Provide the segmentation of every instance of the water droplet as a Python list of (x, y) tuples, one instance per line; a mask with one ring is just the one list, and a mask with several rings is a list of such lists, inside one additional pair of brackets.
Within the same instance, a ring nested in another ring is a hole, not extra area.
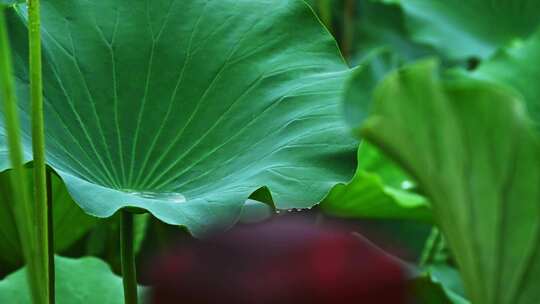
[(186, 202), (186, 200), (185, 196), (180, 193), (174, 192), (157, 192), (141, 191), (137, 191), (123, 190), (130, 193), (131, 194), (142, 198), (155, 200), (166, 201), (176, 203), (181, 203)]
[(401, 188), (405, 190), (406, 190), (410, 189), (414, 187), (414, 184), (410, 181), (406, 180), (401, 183)]

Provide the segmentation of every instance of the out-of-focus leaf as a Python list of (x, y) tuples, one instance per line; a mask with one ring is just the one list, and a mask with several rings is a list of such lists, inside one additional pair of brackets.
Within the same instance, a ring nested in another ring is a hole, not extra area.
[(441, 264), (436, 264), (428, 267), (426, 272), (431, 276), (432, 281), (440, 283), (445, 290), (449, 297), (453, 299), (457, 299), (461, 298), (463, 302), (468, 302), (464, 297), (465, 292), (461, 278), (458, 270), (454, 268), (447, 265)]
[[(372, 98), (373, 91), (381, 80), (391, 71), (399, 67), (403, 61), (400, 56), (394, 52), (387, 49), (376, 49), (364, 57), (357, 68), (354, 70), (353, 75), (345, 85), (344, 108), (345, 119), (348, 125), (352, 128), (354, 133), (358, 134), (359, 127), (369, 114), (370, 110), (370, 102)], [(365, 100), (362, 103), (356, 102), (357, 99)]]
[(540, 211), (540, 147), (537, 135), (525, 113), (522, 100), (500, 87), (485, 82), (466, 80), (444, 82), (439, 79), (435, 62), (426, 60), (392, 74), (376, 90), (374, 102), (374, 114), (365, 124), (363, 134), (397, 161), (417, 180), (419, 186), (431, 201), (435, 219), (444, 234), (461, 272), (467, 293), (472, 303), (530, 304), (540, 301), (538, 286), (540, 279), (539, 239)]
[(84, 213), (78, 205), (73, 202), (65, 186), (57, 176), (53, 174), (52, 177), (53, 207), (53, 223), (55, 247), (55, 252), (61, 252), (67, 248), (82, 237), (98, 223), (98, 219)]
[(23, 0), (0, 0), (0, 10), (2, 7), (6, 7), (14, 5), (19, 3), (23, 3), (25, 1)]
[[(123, 304), (124, 300), (122, 282), (121, 278), (112, 273), (108, 265), (99, 259), (87, 257), (79, 259), (74, 259), (55, 256), (55, 262), (56, 282), (55, 291), (57, 304)], [(22, 269), (10, 275), (0, 282), (0, 303), (13, 304), (31, 304), (30, 293), (28, 289), (26, 278), (26, 270)], [(139, 292), (142, 301), (145, 289), (140, 287)]]
[(495, 81), (500, 84), (511, 86), (524, 96), (527, 106), (528, 111), (536, 124), (540, 128), (540, 86), (536, 84), (540, 78), (540, 31), (525, 41), (517, 41), (510, 46), (499, 51), (492, 57), (481, 63), (479, 67), (469, 75), (475, 78), (483, 80)]
[[(85, 235), (97, 222), (97, 218), (85, 214), (78, 205), (73, 202), (64, 185), (57, 175), (52, 174), (51, 178), (53, 195), (53, 221), (55, 252), (61, 252)], [(0, 212), (0, 261), (3, 261), (11, 266), (20, 266), (23, 258), (21, 252), (12, 210), (13, 206), (15, 206), (9, 181), (9, 176), (11, 171), (0, 173), (0, 208), (3, 212)], [(33, 183), (32, 172), (32, 168), (27, 168), (26, 173), (28, 176), (26, 180)]]
[(366, 143), (362, 143), (359, 149), (358, 160), (359, 164), (357, 172), (352, 181), (348, 184), (335, 186), (330, 193), (321, 204), (322, 211), (331, 215), (349, 218), (375, 218), (398, 219), (411, 219), (427, 221), (431, 220), (431, 212), (427, 200), (422, 196), (411, 191), (414, 185), (410, 177), (406, 176), (400, 168), (389, 159), (383, 155), (374, 147)]
[[(93, 229), (87, 238), (84, 250), (86, 255), (96, 256), (101, 258), (109, 264), (116, 271), (120, 271), (120, 257), (117, 253), (121, 251), (120, 244), (120, 231), (118, 214), (113, 215), (115, 216), (109, 218), (100, 220), (100, 224)], [(149, 225), (151, 218), (148, 213), (142, 214), (134, 214), (134, 246), (135, 254), (138, 255), (148, 235)]]
[[(47, 162), (62, 178), (74, 199), (87, 213), (100, 217), (109, 217), (120, 209), (130, 207), (145, 209), (166, 223), (185, 226), (196, 236), (212, 230), (228, 228), (239, 219), (244, 203), (251, 193), (263, 186), (270, 188), (277, 209), (307, 208), (320, 202), (332, 186), (353, 177), (356, 145), (341, 120), (340, 92), (350, 71), (341, 56), (334, 40), (304, 1), (228, 0), (213, 1), (197, 0), (187, 1), (71, 0), (42, 1), (44, 105), (47, 143)], [(28, 100), (27, 28), (25, 15), (12, 12), (8, 17), (14, 52), (18, 94), (21, 101)], [(26, 150), (30, 149), (29, 104), (21, 103), (21, 109)]]
[(394, 0), (378, 0), (387, 3), (399, 3), (405, 11), (410, 32), (417, 41), (431, 45), (453, 59), (461, 59), (473, 56), (483, 58), (487, 57), (501, 46), (510, 43), (513, 39), (526, 37), (534, 32), (540, 23), (540, 2), (536, 0), (406, 0), (398, 1)]
[[(413, 184), (403, 171), (374, 147), (366, 143), (361, 143), (358, 153), (358, 168), (353, 180), (348, 183), (335, 186), (320, 206), (326, 213), (336, 216), (352, 218), (389, 218), (430, 220), (431, 216), (428, 203), (425, 198), (411, 191)], [(381, 79), (403, 62), (394, 52), (380, 48), (367, 55), (346, 85), (344, 104), (346, 121), (353, 130), (355, 134), (359, 135), (359, 128), (370, 112), (370, 103), (374, 90)], [(357, 102), (361, 99), (365, 102)]]
[(411, 286), (415, 300), (419, 303), (455, 304), (467, 304), (471, 303), (463, 296), (463, 288), (461, 280), (459, 276), (459, 272), (455, 269), (446, 265), (433, 265), (428, 268), (427, 271), (412, 279)]
[(384, 48), (397, 53), (403, 58), (409, 60), (434, 54), (435, 51), (430, 47), (413, 41), (410, 36), (409, 30), (407, 29), (403, 10), (398, 4), (392, 3), (384, 3), (372, 0), (357, 0), (357, 8), (358, 16), (356, 16), (357, 21), (355, 43), (355, 55), (354, 62), (361, 62), (365, 56), (377, 49)]
[[(0, 264), (6, 263), (13, 267), (19, 266), (22, 262), (23, 258), (18, 234), (15, 219), (14, 211), (11, 206), (8, 205), (8, 197), (10, 202), (12, 195), (9, 179), (5, 174), (0, 174), (0, 207), (2, 211), (0, 213)], [(4, 267), (0, 267), (0, 269)]]
[(361, 219), (355, 219), (354, 224), (358, 223), (358, 231), (365, 231), (366, 235), (375, 236), (371, 239), (380, 247), (406, 261), (413, 263), (417, 262), (421, 256), (425, 246), (425, 239), (429, 236), (432, 226), (428, 223), (423, 221), (392, 219), (377, 218), (375, 219), (363, 218)]

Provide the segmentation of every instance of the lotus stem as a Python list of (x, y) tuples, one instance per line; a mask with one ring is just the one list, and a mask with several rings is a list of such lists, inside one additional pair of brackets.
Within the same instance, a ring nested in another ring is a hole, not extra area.
[(48, 216), (47, 214), (48, 225), (48, 229), (49, 263), (49, 299), (50, 303), (55, 303), (55, 275), (54, 252), (54, 229), (53, 206), (52, 177), (51, 171), (47, 171), (46, 174), (47, 198), (47, 208)]
[(120, 218), (120, 231), (121, 253), (121, 267), (123, 279), (124, 293), (125, 304), (137, 304), (137, 288), (136, 269), (134, 245), (134, 226), (133, 219), (134, 215), (128, 211), (121, 211)]
[(420, 257), (419, 266), (423, 267), (427, 266), (432, 263), (437, 255), (440, 251), (442, 246), (441, 247), (441, 242), (443, 242), (442, 235), (440, 231), (437, 227), (433, 227), (430, 234), (427, 239), (423, 250)]
[(43, 108), (42, 81), (41, 44), (40, 13), (40, 4), (39, 0), (28, 0), (29, 29), (29, 60), (30, 82), (32, 133), (32, 147), (34, 166), (34, 197), (37, 250), (37, 255), (33, 258), (37, 260), (39, 271), (49, 303), (54, 303), (54, 295), (51, 291), (54, 287), (54, 282), (52, 281), (54, 276), (51, 272), (51, 268), (54, 269), (54, 246), (49, 246), (49, 233), (51, 229), (49, 226), (50, 221), (48, 217), (47, 189), (45, 159), (44, 121)]
[(13, 169), (10, 175), (13, 192), (15, 200), (13, 208), (16, 220), (16, 224), (23, 253), (27, 266), (27, 278), (33, 303), (47, 303), (48, 296), (47, 291), (46, 280), (43, 280), (43, 274), (37, 262), (39, 250), (35, 233), (33, 218), (34, 211), (29, 198), (28, 184), (24, 170), (24, 162), (22, 146), (20, 138), (20, 125), (15, 95), (11, 56), (5, 16), (5, 8), (0, 6), (0, 88), (3, 105), (3, 110), (7, 134), (7, 140), (11, 165)]

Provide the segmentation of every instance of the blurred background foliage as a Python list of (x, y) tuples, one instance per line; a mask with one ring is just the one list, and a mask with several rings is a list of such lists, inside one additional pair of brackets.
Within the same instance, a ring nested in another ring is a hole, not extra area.
[[(349, 85), (345, 92), (356, 97), (343, 96), (345, 107), (344, 115), (353, 132), (359, 135), (359, 127), (371, 110), (357, 108), (370, 103), (358, 103), (358, 97), (371, 101), (373, 91), (379, 82), (392, 70), (419, 59), (434, 58), (451, 74), (496, 82), (511, 86), (524, 96), (530, 113), (535, 119), (538, 112), (536, 86), (531, 86), (530, 78), (522, 75), (536, 75), (536, 69), (531, 67), (530, 62), (538, 44), (538, 19), (532, 12), (540, 7), (538, 1), (491, 1), (473, 0), (464, 2), (459, 0), (435, 1), (413, 0), (309, 0), (310, 4), (328, 30), (335, 37), (345, 59), (351, 67), (356, 68), (355, 83)], [(336, 186), (321, 205), (324, 215), (350, 219), (361, 226), (360, 231), (386, 249), (413, 264), (417, 274), (411, 282), (420, 303), (468, 303), (464, 295), (463, 286), (452, 256), (437, 228), (431, 226), (430, 204), (411, 178), (376, 148), (363, 141), (359, 148), (357, 173), (349, 184)]]

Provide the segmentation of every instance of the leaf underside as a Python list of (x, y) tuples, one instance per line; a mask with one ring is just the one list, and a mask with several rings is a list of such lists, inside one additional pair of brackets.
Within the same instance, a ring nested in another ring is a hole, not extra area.
[[(47, 163), (61, 176), (73, 198), (88, 214), (106, 218), (125, 206), (146, 209), (164, 222), (185, 226), (196, 235), (215, 227), (228, 227), (240, 216), (242, 205), (252, 192), (264, 185), (270, 189), (277, 208), (307, 208), (320, 201), (333, 185), (350, 179), (353, 173), (355, 145), (341, 121), (338, 94), (349, 71), (342, 59), (334, 41), (303, 1), (239, 1), (235, 0), (213, 1), (129, 1), (125, 0), (71, 1), (52, 0), (42, 3), (43, 69), (47, 150)], [(14, 52), (18, 94), (26, 149), (30, 152), (28, 89), (27, 38), (24, 14), (12, 11), (8, 17)], [(8, 166), (0, 148), (0, 171)], [(0, 138), (4, 126), (0, 124)]]

